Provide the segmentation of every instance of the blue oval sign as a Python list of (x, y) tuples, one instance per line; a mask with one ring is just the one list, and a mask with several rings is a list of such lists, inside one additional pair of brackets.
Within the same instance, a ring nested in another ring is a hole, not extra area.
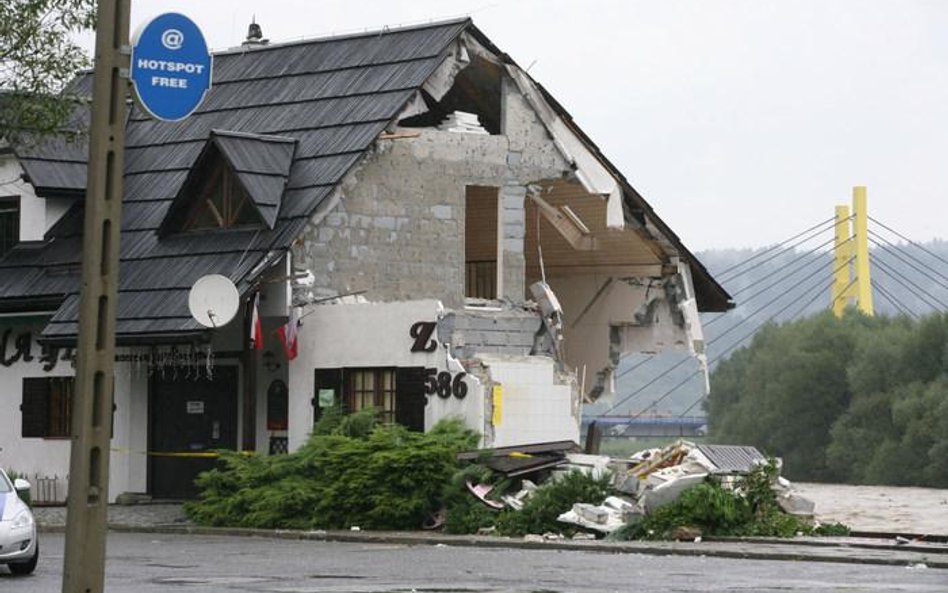
[(133, 46), (131, 57), (131, 78), (136, 95), (141, 105), (152, 116), (163, 121), (176, 121), (186, 118), (198, 107), (211, 85), (212, 57), (209, 52), (204, 37), (197, 25), (186, 16), (176, 13), (165, 13), (153, 19), (140, 30)]

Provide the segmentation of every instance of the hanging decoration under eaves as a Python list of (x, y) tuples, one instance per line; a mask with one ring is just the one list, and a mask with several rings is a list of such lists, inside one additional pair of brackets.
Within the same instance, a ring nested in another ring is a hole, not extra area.
[(182, 345), (138, 347), (131, 347), (125, 351), (116, 354), (115, 358), (116, 362), (128, 363), (133, 375), (140, 376), (156, 376), (173, 380), (178, 378), (193, 379), (206, 378), (212, 381), (214, 372), (214, 352), (209, 344), (202, 346), (190, 344)]

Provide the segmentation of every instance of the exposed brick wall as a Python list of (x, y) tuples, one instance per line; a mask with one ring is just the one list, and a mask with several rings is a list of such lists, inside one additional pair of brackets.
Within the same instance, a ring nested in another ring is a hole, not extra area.
[(404, 130), (419, 133), (418, 137), (379, 141), (373, 151), (343, 183), (339, 204), (323, 218), (316, 216), (293, 251), (295, 265), (309, 268), (317, 278), (313, 291), (319, 296), (365, 289), (368, 300), (387, 301), (438, 298), (449, 308), (463, 307), (465, 186), (474, 185), (500, 188), (503, 280), (503, 296), (515, 301), (525, 300), (524, 259), (524, 203), (527, 184), (546, 179), (560, 178), (570, 170), (537, 117), (512, 85), (504, 84), (504, 135), (474, 135), (427, 129)]

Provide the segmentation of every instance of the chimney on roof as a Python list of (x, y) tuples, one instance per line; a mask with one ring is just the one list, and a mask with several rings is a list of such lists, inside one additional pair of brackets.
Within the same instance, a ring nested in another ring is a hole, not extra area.
[(255, 21), (255, 14), (248, 28), (248, 33), (246, 39), (241, 45), (244, 47), (255, 47), (267, 45), (269, 40), (263, 38), (262, 28)]

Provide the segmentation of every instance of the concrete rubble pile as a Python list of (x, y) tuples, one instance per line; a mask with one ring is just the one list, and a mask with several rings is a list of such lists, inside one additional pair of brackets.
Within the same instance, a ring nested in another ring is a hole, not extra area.
[[(597, 478), (608, 475), (612, 478), (613, 494), (597, 505), (577, 500), (571, 509), (558, 517), (559, 521), (603, 534), (607, 534), (650, 514), (660, 507), (678, 499), (685, 490), (703, 482), (710, 476), (718, 477), (725, 486), (734, 482), (736, 477), (748, 474), (769, 460), (754, 447), (726, 445), (700, 445), (680, 439), (667, 447), (641, 450), (627, 459), (571, 452), (562, 448), (562, 443), (530, 445), (532, 453), (518, 452), (513, 447), (495, 452), (485, 465), (510, 477), (528, 475), (536, 481), (555, 480), (557, 476), (569, 471), (578, 470)], [(796, 493), (790, 482), (781, 476), (772, 484), (778, 503), (785, 512), (804, 518), (813, 518), (814, 503)], [(514, 495), (502, 497), (501, 501), (489, 501), (485, 492), (476, 485), (468, 484), (469, 489), (485, 502), (497, 508), (509, 507), (518, 511), (537, 487), (536, 482), (524, 479), (522, 489)], [(539, 477), (530, 472), (535, 468), (545, 470)], [(511, 456), (518, 462), (511, 464)]]

